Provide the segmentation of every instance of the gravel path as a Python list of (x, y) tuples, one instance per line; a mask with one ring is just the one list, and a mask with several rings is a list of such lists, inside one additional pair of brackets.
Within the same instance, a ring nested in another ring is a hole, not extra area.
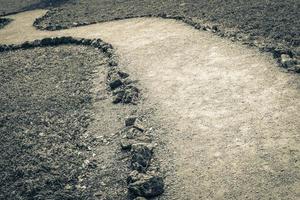
[(35, 18), (43, 15), (46, 11), (38, 10), (12, 16), (15, 20), (0, 32), (0, 43), (19, 43), (49, 36), (68, 36), (91, 38), (100, 38), (110, 43), (116, 48), (116, 52), (120, 57), (120, 65), (125, 68), (132, 76), (140, 81), (145, 99), (145, 106), (152, 106), (158, 108), (160, 124), (169, 132), (164, 136), (168, 144), (168, 148), (174, 155), (161, 155), (166, 165), (170, 162), (174, 163), (176, 182), (170, 183), (175, 179), (170, 176), (166, 180), (169, 187), (165, 199), (300, 199), (300, 172), (299, 168), (300, 150), (300, 112), (300, 95), (299, 90), (300, 80), (298, 75), (284, 73), (277, 68), (275, 62), (266, 55), (262, 55), (257, 51), (217, 37), (207, 32), (198, 31), (180, 22), (173, 20), (164, 20), (156, 18), (141, 18), (103, 23), (54, 32), (38, 31), (31, 26)]

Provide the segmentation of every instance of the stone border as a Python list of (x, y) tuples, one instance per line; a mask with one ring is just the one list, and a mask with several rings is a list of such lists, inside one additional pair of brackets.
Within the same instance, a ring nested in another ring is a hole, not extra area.
[(124, 128), (120, 131), (122, 138), (120, 141), (121, 150), (130, 154), (130, 164), (131, 172), (127, 178), (128, 190), (128, 198), (138, 200), (138, 199), (142, 200), (146, 198), (151, 198), (156, 197), (164, 193), (164, 179), (159, 175), (157, 170), (151, 171), (149, 168), (153, 161), (153, 157), (154, 151), (156, 144), (153, 144), (153, 134), (151, 130), (146, 128), (145, 127), (141, 116), (134, 116), (130, 116), (125, 119)]
[[(273, 57), (277, 62), (279, 66), (285, 69), (290, 72), (300, 73), (300, 54), (290, 49), (278, 46), (271, 45), (273, 41), (268, 42), (266, 38), (261, 38), (261, 40), (249, 40), (250, 36), (242, 33), (238, 33), (232, 29), (230, 30), (225, 28), (218, 24), (214, 24), (206, 23), (199, 19), (194, 19), (190, 17), (176, 16), (169, 15), (165, 14), (160, 14), (156, 15), (150, 14), (146, 15), (131, 17), (127, 17), (117, 18), (110, 21), (117, 20), (134, 18), (149, 17), (158, 17), (166, 19), (172, 19), (179, 20), (199, 30), (209, 31), (221, 37), (229, 38), (233, 42), (239, 41), (244, 45), (250, 46), (258, 48), (262, 52), (271, 53)], [(89, 22), (75, 23), (71, 26), (52, 25), (44, 27), (38, 24), (46, 18), (51, 14), (51, 10), (41, 17), (36, 19), (33, 24), (37, 29), (44, 30), (53, 31), (75, 27), (93, 24), (106, 21), (95, 21)]]
[[(130, 199), (142, 200), (146, 198), (151, 198), (160, 195), (164, 192), (164, 179), (153, 172), (147, 173), (153, 154), (154, 146), (152, 143), (151, 135), (147, 134), (149, 132), (144, 127), (140, 117), (132, 116), (125, 119), (125, 128), (121, 132), (123, 135), (123, 139), (119, 142), (123, 151), (130, 151), (131, 157), (131, 167), (132, 171), (127, 179), (128, 189), (128, 195)], [(139, 96), (140, 91), (135, 85), (135, 81), (129, 80), (129, 74), (120, 70), (118, 67), (118, 59), (111, 44), (106, 43), (100, 39), (88, 39), (68, 37), (55, 37), (53, 38), (46, 38), (30, 42), (28, 41), (17, 45), (13, 44), (9, 45), (0, 45), (0, 54), (4, 52), (31, 49), (37, 47), (57, 46), (67, 44), (91, 46), (103, 52), (108, 58), (108, 64), (109, 66), (107, 76), (107, 90), (111, 92), (113, 96), (113, 103), (115, 104), (119, 103), (128, 104), (137, 104), (140, 94)]]
[(37, 47), (55, 46), (59, 45), (68, 44), (80, 45), (91, 46), (98, 49), (104, 53), (108, 58), (108, 66), (109, 64), (107, 79), (107, 90), (111, 92), (113, 96), (113, 103), (118, 104), (116, 103), (131, 104), (136, 104), (139, 99), (140, 93), (139, 89), (135, 85), (135, 81), (130, 80), (128, 74), (122, 71), (118, 67), (118, 59), (114, 51), (113, 46), (105, 42), (100, 39), (88, 39), (68, 37), (53, 37), (51, 38), (46, 38), (39, 40), (37, 40), (30, 42), (27, 41), (21, 44), (15, 45), (16, 44), (8, 45), (0, 45), (0, 52), (10, 51), (22, 49), (29, 49)]
[(0, 18), (0, 29), (4, 27), (10, 23), (12, 21), (14, 21), (12, 19), (8, 18)]

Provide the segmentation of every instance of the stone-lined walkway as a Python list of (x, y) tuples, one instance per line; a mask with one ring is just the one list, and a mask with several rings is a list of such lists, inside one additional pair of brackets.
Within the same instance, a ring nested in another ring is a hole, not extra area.
[[(164, 136), (168, 142), (168, 148), (174, 155), (160, 155), (164, 158), (172, 157), (176, 172), (177, 179), (175, 183), (171, 183), (166, 199), (295, 199), (300, 198), (300, 168), (299, 164), (300, 154), (300, 95), (299, 91), (300, 81), (299, 76), (282, 72), (272, 59), (256, 51), (217, 37), (207, 32), (198, 31), (178, 21), (155, 18), (145, 18), (131, 19), (97, 24), (53, 32), (40, 31), (32, 27), (33, 20), (46, 12), (42, 10), (37, 10), (10, 16), (15, 20), (0, 31), (0, 43), (5, 44), (17, 43), (54, 36), (68, 36), (90, 38), (100, 38), (112, 44), (120, 58), (119, 62), (134, 78), (139, 80), (146, 98), (145, 102), (146, 106), (156, 106), (159, 110), (160, 122), (169, 132)], [(171, 176), (167, 181), (173, 180)]]

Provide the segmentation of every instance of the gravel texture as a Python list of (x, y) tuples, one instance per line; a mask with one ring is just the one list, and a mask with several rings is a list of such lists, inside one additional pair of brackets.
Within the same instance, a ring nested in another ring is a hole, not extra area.
[(0, 191), (0, 199), (45, 199), (85, 199), (91, 196), (90, 192), (96, 183), (86, 186), (82, 186), (84, 182), (83, 177), (88, 175), (92, 177), (95, 170), (93, 164), (86, 162), (89, 148), (94, 145), (94, 137), (83, 137), (91, 120), (89, 112), (92, 100), (92, 92), (91, 94), (93, 71), (103, 62), (104, 56), (90, 47), (65, 45), (57, 47), (42, 47), (26, 50), (9, 51), (0, 53), (0, 72), (1, 76), (0, 81), (0, 110), (1, 114), (0, 121), (0, 153), (0, 180), (1, 184)]
[(267, 1), (263, 0), (248, 1), (244, 0), (232, 1), (228, 0), (224, 1), (216, 0), (208, 1), (186, 0), (168, 0), (164, 1), (156, 0), (120, 0), (116, 1), (100, 0), (74, 0), (58, 8), (51, 10), (42, 18), (37, 21), (36, 26), (42, 29), (53, 30), (66, 28), (98, 22), (127, 18), (143, 16), (158, 16), (171, 18), (184, 19), (188, 23), (196, 27), (202, 26), (205, 29), (212, 29), (220, 35), (228, 37), (234, 40), (241, 40), (251, 45), (255, 45), (266, 51), (272, 51), (275, 49), (279, 49), (290, 54), (295, 57), (300, 55), (299, 47), (300, 41), (300, 15), (299, 11), (300, 7), (300, 2), (296, 0), (279, 1), (275, 0), (271, 0)]
[(5, 15), (11, 14), (28, 10), (36, 9), (41, 8), (47, 8), (59, 6), (68, 1), (69, 0), (20, 0), (0, 0), (1, 7), (0, 8), (0, 16)]

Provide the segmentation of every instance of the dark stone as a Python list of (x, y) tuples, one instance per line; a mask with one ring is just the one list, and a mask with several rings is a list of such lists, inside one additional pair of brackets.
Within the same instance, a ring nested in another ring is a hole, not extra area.
[(119, 71), (116, 73), (123, 79), (127, 78), (128, 76), (129, 78), (129, 74), (125, 72)]
[(121, 95), (117, 95), (113, 97), (113, 99), (112, 103), (117, 104), (122, 102), (122, 96)]
[(94, 39), (96, 40), (92, 40), (91, 44), (93, 47), (100, 48), (101, 46), (102, 40), (100, 39)]
[(152, 176), (144, 174), (138, 174), (134, 172), (127, 178), (128, 184), (128, 188), (129, 192), (135, 196), (151, 198), (151, 197), (155, 197), (162, 194), (164, 191), (164, 182), (162, 178), (157, 176)]
[(21, 48), (26, 49), (33, 47), (32, 43), (31, 43), (27, 41), (25, 42), (22, 44), (21, 43)]
[(81, 42), (83, 45), (91, 45), (92, 41), (93, 40), (87, 39), (82, 39)]
[(140, 137), (143, 132), (138, 129), (137, 129), (133, 127), (128, 127), (123, 130), (125, 131), (123, 131), (127, 139), (134, 139), (138, 137)]
[(112, 67), (119, 65), (116, 63), (118, 62), (112, 59), (110, 59), (109, 62), (109, 66), (113, 66)]
[(126, 118), (125, 122), (125, 126), (132, 126), (140, 131), (142, 131), (143, 133), (144, 129), (144, 128), (141, 121), (136, 117), (132, 116), (134, 117), (130, 117)]
[(125, 119), (125, 126), (133, 126), (135, 122), (137, 119), (137, 117), (133, 116), (131, 117), (129, 117)]
[[(61, 41), (60, 42), (60, 38), (56, 37), (55, 38), (51, 38), (51, 43), (49, 44), (54, 45), (59, 45)], [(42, 41), (41, 42), (42, 44)]]
[(141, 172), (145, 172), (149, 166), (150, 165), (150, 161), (152, 157), (152, 150), (145, 145), (146, 144), (140, 143), (142, 144), (136, 144), (132, 145), (132, 156), (131, 165), (133, 169), (138, 171)]
[(134, 198), (134, 200), (148, 200), (146, 198), (142, 197), (138, 197)]
[(34, 41), (30, 43), (33, 47), (41, 46), (40, 45), (41, 40), (34, 40)]
[(135, 103), (138, 99), (139, 90), (136, 87), (132, 86), (128, 86), (125, 88), (125, 92), (123, 98), (123, 103), (127, 104), (130, 103)]
[(114, 95), (113, 99), (113, 103), (115, 104), (122, 103), (122, 101), (124, 94), (125, 91), (122, 89), (118, 89), (114, 91), (113, 94)]
[(115, 89), (120, 87), (124, 84), (123, 83), (120, 79), (114, 79), (109, 82), (109, 86), (111, 90), (115, 90)]
[(53, 39), (51, 38), (45, 38), (41, 40), (40, 43), (42, 46), (46, 46), (53, 45)]
[(1, 52), (5, 51), (5, 47), (2, 45), (0, 45), (0, 52)]
[(132, 146), (132, 144), (136, 141), (133, 140), (123, 139), (120, 141), (120, 145), (123, 151), (124, 150), (131, 150)]
[(107, 49), (112, 49), (112, 46), (110, 44), (104, 43), (106, 44), (103, 44), (101, 48), (102, 48), (103, 52), (107, 52), (109, 50)]
[(131, 80), (132, 79), (127, 78), (123, 80), (124, 84), (126, 85), (130, 85), (135, 82)]
[(61, 37), (60, 40), (61, 38), (61, 43), (64, 44), (66, 44), (73, 43), (74, 39), (71, 37)]

